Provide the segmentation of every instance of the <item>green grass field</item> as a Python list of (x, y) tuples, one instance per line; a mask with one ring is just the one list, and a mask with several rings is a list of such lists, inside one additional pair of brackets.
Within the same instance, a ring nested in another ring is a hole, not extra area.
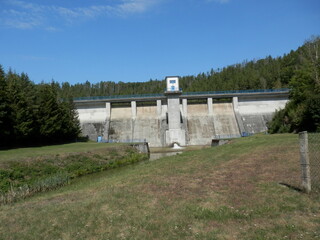
[[(48, 156), (60, 154), (78, 153), (103, 149), (106, 147), (106, 144), (102, 144), (94, 142), (80, 142), (78, 143), (74, 143), (59, 145), (48, 146), (38, 147), (22, 148), (7, 150), (0, 151), (0, 163), (2, 159), (6, 161), (9, 160), (23, 160), (29, 158), (44, 156)], [(108, 144), (108, 146), (113, 145), (115, 144)]]
[(0, 239), (256, 239), (320, 239), (320, 196), (315, 194), (308, 195), (294, 189), (300, 186), (299, 152), (297, 135), (260, 135), (235, 140), (230, 144), (218, 147), (186, 152), (175, 156), (164, 158), (151, 162), (144, 162), (108, 171), (86, 176), (73, 180), (71, 184), (54, 191), (38, 194), (31, 198), (9, 205), (0, 206)]

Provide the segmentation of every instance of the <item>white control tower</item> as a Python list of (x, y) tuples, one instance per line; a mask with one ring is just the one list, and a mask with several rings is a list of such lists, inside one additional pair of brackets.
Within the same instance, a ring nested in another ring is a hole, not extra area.
[(167, 145), (172, 145), (176, 143), (182, 146), (186, 145), (185, 130), (182, 129), (181, 119), (182, 119), (180, 111), (180, 100), (179, 96), (183, 93), (182, 92), (179, 88), (179, 77), (175, 76), (171, 77), (166, 77), (167, 89), (166, 87), (165, 95), (167, 96), (168, 110), (168, 124), (169, 128), (166, 132), (166, 141)]
[(166, 93), (172, 92), (175, 93), (180, 92), (179, 85), (179, 77), (175, 76), (171, 77), (166, 77), (167, 88), (166, 89)]

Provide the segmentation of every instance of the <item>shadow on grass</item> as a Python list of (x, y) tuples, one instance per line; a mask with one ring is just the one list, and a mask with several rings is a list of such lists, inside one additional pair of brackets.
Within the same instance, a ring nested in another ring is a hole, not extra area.
[(287, 187), (292, 190), (299, 192), (305, 192), (300, 188), (286, 183), (280, 182), (279, 184), (283, 186)]

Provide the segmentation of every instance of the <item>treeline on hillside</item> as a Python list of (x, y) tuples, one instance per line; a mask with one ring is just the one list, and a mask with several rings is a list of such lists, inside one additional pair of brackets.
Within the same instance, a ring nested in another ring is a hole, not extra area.
[[(207, 91), (234, 90), (259, 89), (267, 89), (284, 88), (289, 86), (289, 82), (295, 73), (295, 70), (301, 67), (303, 63), (303, 49), (307, 43), (304, 46), (281, 57), (272, 58), (271, 56), (259, 60), (245, 61), (241, 63), (225, 67), (221, 69), (212, 69), (208, 72), (199, 74), (196, 76), (182, 76), (180, 80), (180, 86), (184, 92)], [(103, 81), (93, 84), (88, 81), (72, 85), (66, 82), (61, 84), (57, 82), (53, 82), (59, 94), (62, 98), (77, 97), (103, 96), (122, 95), (156, 93), (163, 93), (166, 86), (165, 80), (150, 80), (146, 82), (128, 82), (130, 83), (119, 82)]]
[[(206, 73), (201, 73), (196, 76), (182, 76), (180, 79), (180, 86), (184, 92), (209, 91), (234, 90), (259, 89), (271, 89), (287, 87), (291, 72), (290, 69), (294, 69), (297, 63), (291, 59), (296, 57), (293, 51), (291, 53), (282, 57), (274, 58), (270, 56), (260, 60), (245, 61), (241, 64), (237, 64), (220, 69), (210, 71)], [(79, 83), (72, 85), (67, 82), (60, 84), (57, 82), (53, 82), (61, 98), (100, 96), (125, 95), (138, 94), (163, 93), (166, 86), (165, 80), (150, 80), (146, 82), (127, 82), (129, 83), (119, 82), (103, 81), (93, 84), (88, 81), (84, 83)]]
[[(314, 131), (320, 131), (320, 112), (319, 87), (320, 63), (319, 52), (320, 37), (312, 37), (310, 40), (306, 41), (304, 45), (293, 51), (281, 57), (272, 58), (271, 56), (259, 60), (245, 61), (240, 64), (231, 65), (221, 69), (213, 70), (193, 76), (185, 76), (180, 78), (180, 86), (184, 92), (207, 91), (231, 90), (264, 89), (291, 88), (291, 93), (290, 98), (291, 100), (284, 110), (278, 112), (273, 121), (269, 124), (271, 133), (284, 132), (295, 132), (303, 130)], [(164, 80), (151, 80), (147, 82), (124, 83), (104, 82), (102, 81), (93, 85), (88, 81), (83, 84), (70, 85), (69, 83), (62, 83), (52, 82), (61, 98), (79, 97), (102, 96), (135, 94), (158, 93), (163, 93), (166, 84)]]
[(320, 132), (320, 37), (315, 37), (308, 41), (294, 53), (290, 61), (295, 63), (294, 67), (288, 67), (288, 85), (291, 90), (290, 100), (284, 109), (277, 112), (273, 120), (270, 124), (270, 132), (274, 133), (308, 131), (315, 132)]
[(56, 90), (54, 86), (49, 84), (41, 84), (37, 85), (32, 82), (26, 74), (17, 74), (9, 70), (6, 74), (0, 64), (0, 147), (10, 147), (58, 143), (73, 140), (77, 137), (80, 132), (80, 126), (76, 112), (71, 101), (60, 101)]

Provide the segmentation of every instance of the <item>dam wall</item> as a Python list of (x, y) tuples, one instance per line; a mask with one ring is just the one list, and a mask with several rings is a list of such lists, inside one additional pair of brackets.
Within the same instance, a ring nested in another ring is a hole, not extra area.
[(236, 118), (235, 112), (234, 111), (232, 102), (227, 102), (223, 103), (214, 103), (213, 106), (214, 125), (215, 127), (215, 137), (218, 138), (231, 138), (240, 137), (240, 133)]
[(103, 136), (105, 140), (112, 141), (125, 140), (132, 139), (133, 137), (133, 122), (131, 110), (131, 105), (130, 107), (126, 106), (122, 107), (116, 106), (111, 108), (111, 114), (108, 126), (109, 127), (105, 132)]
[(164, 134), (162, 130), (161, 132), (161, 115), (157, 115), (157, 106), (145, 106), (141, 107), (137, 107), (137, 115), (133, 122), (133, 130), (132, 128), (133, 135), (133, 139), (145, 139), (149, 143), (151, 147), (156, 146), (162, 146), (164, 143)]
[(76, 107), (78, 114), (81, 126), (82, 133), (83, 135), (88, 136), (88, 138), (92, 140), (96, 140), (98, 136), (104, 135), (103, 134), (105, 130), (106, 120), (106, 104), (102, 102), (100, 103), (88, 103), (84, 105), (83, 104), (79, 105), (76, 105)]
[(238, 112), (243, 123), (243, 128), (245, 129), (240, 132), (252, 133), (251, 134), (267, 131), (268, 130), (267, 125), (272, 119), (276, 111), (284, 108), (288, 100), (288, 99), (282, 96), (271, 97), (273, 98), (267, 97), (262, 96), (260, 97), (238, 97)]
[(120, 141), (128, 142), (126, 141), (147, 141), (151, 147), (162, 146), (165, 144), (165, 130), (167, 129), (166, 116), (166, 106), (136, 106), (136, 102), (131, 102), (131, 106), (111, 106), (109, 118), (106, 112), (101, 109), (97, 113), (100, 117), (94, 121), (86, 117), (89, 113), (79, 111), (79, 115), (81, 120), (81, 113), (84, 116), (81, 121), (82, 131), (84, 135), (88, 135), (91, 140), (96, 140), (101, 135), (105, 141), (115, 142)]
[(171, 146), (174, 142), (183, 145), (210, 145), (213, 139), (220, 139), (235, 138), (265, 131), (276, 110), (284, 108), (288, 100), (288, 91), (285, 92), (238, 93), (224, 94), (199, 93), (193, 94), (181, 94), (181, 92), (170, 94), (170, 96), (162, 95), (142, 97), (132, 97), (97, 99), (87, 99), (75, 100), (75, 105), (78, 112), (83, 136), (87, 136), (92, 140), (96, 140), (100, 135), (106, 142), (125, 142), (129, 141), (133, 142), (144, 141), (148, 142), (150, 147), (156, 147)]
[(214, 126), (214, 119), (211, 110), (211, 115), (209, 112), (208, 105), (203, 103), (204, 104), (193, 104), (187, 105), (187, 118), (186, 116), (187, 124), (187, 141), (189, 145), (206, 145), (211, 144), (212, 138), (214, 134), (215, 131)]

